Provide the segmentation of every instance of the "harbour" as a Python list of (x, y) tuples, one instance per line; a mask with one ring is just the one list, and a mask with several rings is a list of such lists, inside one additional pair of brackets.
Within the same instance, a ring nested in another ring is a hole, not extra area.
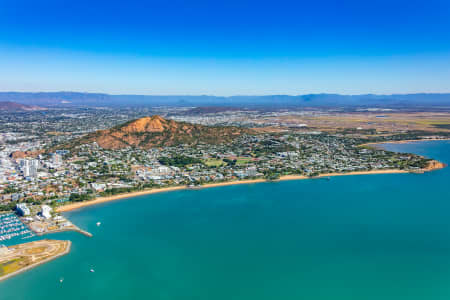
[(19, 238), (23, 239), (33, 237), (34, 235), (30, 229), (13, 213), (7, 213), (5, 214), (0, 214), (0, 242), (10, 240), (14, 238)]
[[(448, 216), (450, 209), (448, 184), (450, 169), (445, 168), (421, 174), (381, 174), (354, 176), (336, 176), (329, 180), (292, 180), (223, 186), (212, 189), (184, 190), (146, 195), (89, 206), (64, 213), (64, 217), (93, 234), (91, 239), (74, 232), (61, 232), (52, 234), (52, 239), (73, 241), (69, 254), (20, 274), (0, 283), (0, 295), (8, 299), (20, 300), (93, 299), (186, 299), (210, 300), (281, 299), (287, 300), (304, 299), (319, 300), (338, 299), (391, 300), (406, 299), (410, 300), (439, 299), (428, 295), (450, 296), (447, 283), (450, 279), (450, 222)], [(421, 144), (399, 144), (386, 146), (391, 151), (413, 152), (438, 159), (446, 163), (450, 162), (450, 142), (425, 142)], [(32, 290), (32, 297), (26, 292)]]

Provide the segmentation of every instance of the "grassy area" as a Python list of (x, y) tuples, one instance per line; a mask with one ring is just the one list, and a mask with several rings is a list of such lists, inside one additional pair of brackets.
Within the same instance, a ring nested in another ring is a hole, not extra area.
[(444, 119), (422, 119), (418, 120), (411, 120), (411, 122), (423, 125), (439, 125), (444, 124), (442, 125), (449, 124), (450, 124), (450, 121), (448, 121)]
[(0, 265), (0, 276), (6, 275), (10, 273), (14, 272), (20, 269), (25, 265), (27, 265), (27, 262), (24, 260), (26, 259), (22, 257), (9, 261), (5, 262), (1, 264)]
[(204, 164), (209, 167), (213, 166), (215, 167), (219, 167), (226, 164), (225, 163), (222, 159), (218, 159), (210, 158), (205, 160), (204, 159)]
[(235, 160), (237, 160), (236, 163), (236, 165), (245, 165), (251, 162), (252, 160), (251, 158), (245, 157), (239, 157)]

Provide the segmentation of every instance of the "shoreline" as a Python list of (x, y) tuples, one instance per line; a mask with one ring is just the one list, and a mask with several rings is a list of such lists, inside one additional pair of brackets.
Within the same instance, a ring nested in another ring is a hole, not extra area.
[[(288, 175), (282, 176), (278, 179), (274, 180), (269, 180), (262, 178), (221, 182), (204, 184), (204, 185), (192, 187), (184, 185), (161, 188), (155, 188), (116, 195), (103, 197), (98, 197), (92, 200), (67, 204), (56, 208), (55, 211), (60, 212), (68, 212), (86, 207), (118, 200), (133, 198), (139, 196), (154, 194), (158, 193), (192, 189), (193, 190), (244, 184), (249, 184), (274, 182), (294, 180), (317, 179), (341, 176), (373, 175), (380, 174), (415, 174), (428, 172), (444, 168), (446, 164), (432, 159), (425, 168), (413, 170), (387, 169), (382, 169), (366, 171), (356, 171), (341, 173), (325, 173), (311, 177), (303, 175)], [(39, 262), (28, 266), (4, 276), (0, 278), (0, 282), (8, 279), (65, 255), (71, 251), (72, 242), (68, 240), (67, 248), (62, 252), (57, 255), (50, 257)], [(414, 142), (431, 141), (429, 140), (407, 140), (403, 141), (399, 141), (376, 143), (371, 143), (365, 144), (363, 146), (385, 144), (389, 143), (400, 144)], [(93, 235), (88, 232), (77, 228), (77, 230), (71, 229), (64, 229), (46, 233), (36, 234), (39, 236), (50, 233), (69, 231), (76, 231), (90, 237)], [(433, 141), (439, 140), (435, 138)]]
[(422, 139), (404, 140), (393, 141), (379, 142), (375, 142), (367, 143), (359, 145), (359, 147), (375, 145), (388, 144), (404, 144), (418, 142), (438, 141), (450, 141), (450, 138), (445, 138), (441, 139)]
[(67, 240), (67, 247), (64, 252), (63, 252), (59, 254), (45, 259), (37, 263), (28, 266), (14, 272), (8, 274), (4, 276), (0, 277), (0, 282), (1, 282), (15, 276), (32, 269), (46, 263), (65, 255), (66, 255), (70, 252), (72, 243), (70, 240)]
[(368, 175), (383, 174), (389, 174), (422, 173), (444, 168), (444, 164), (436, 161), (432, 161), (433, 163), (431, 167), (426, 168), (415, 171), (411, 171), (396, 169), (375, 170), (369, 171), (356, 171), (344, 173), (326, 173), (318, 175), (319, 176), (310, 177), (302, 175), (285, 175), (276, 180), (269, 180), (261, 178), (259, 179), (254, 179), (231, 181), (207, 184), (193, 188), (186, 186), (178, 186), (163, 188), (156, 188), (111, 196), (103, 197), (99, 197), (88, 201), (69, 204), (56, 208), (56, 212), (67, 212), (85, 207), (118, 200), (140, 196), (180, 190), (199, 189), (210, 188), (234, 185), (284, 181), (293, 180), (315, 179), (340, 176)]

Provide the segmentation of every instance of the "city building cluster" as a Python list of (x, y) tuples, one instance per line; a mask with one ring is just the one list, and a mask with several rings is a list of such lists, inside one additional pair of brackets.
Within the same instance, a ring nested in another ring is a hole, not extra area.
[[(79, 229), (55, 211), (55, 207), (63, 204), (146, 189), (174, 186), (196, 187), (205, 184), (250, 179), (261, 179), (274, 180), (287, 175), (298, 175), (313, 177), (324, 174), (363, 171), (397, 169), (414, 172), (421, 171), (430, 161), (418, 155), (395, 153), (363, 145), (368, 142), (373, 142), (417, 138), (415, 133), (396, 135), (363, 136), (362, 132), (357, 130), (322, 132), (300, 123), (293, 127), (289, 124), (264, 124), (279, 128), (271, 131), (255, 130), (237, 136), (232, 142), (212, 145), (202, 143), (152, 147), (148, 149), (128, 147), (112, 150), (104, 149), (94, 142), (74, 144), (69, 148), (60, 147), (64, 142), (98, 129), (103, 129), (149, 113), (149, 109), (68, 109), (63, 112), (29, 113), (0, 116), (0, 180), (0, 210), (9, 213), (0, 215), (0, 239), (20, 235), (28, 235), (27, 229), (40, 233)], [(170, 108), (160, 107), (154, 110), (172, 119), (217, 126), (221, 124), (249, 127), (262, 125), (257, 120), (287, 115), (287, 111), (263, 112), (247, 110), (225, 111), (212, 114), (192, 114), (192, 108)], [(319, 112), (296, 112), (296, 116), (309, 115)], [(15, 211), (19, 219), (12, 219), (11, 211)]]

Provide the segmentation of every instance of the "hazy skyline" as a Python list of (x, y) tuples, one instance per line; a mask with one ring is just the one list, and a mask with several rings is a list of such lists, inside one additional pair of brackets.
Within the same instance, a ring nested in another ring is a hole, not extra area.
[(0, 91), (59, 91), (63, 90), (123, 94), (188, 94), (239, 95), (330, 93), (353, 94), (378, 93), (450, 92), (450, 3), (446, 1), (352, 1), (278, 1), (274, 3), (263, 1), (228, 1), (224, 4), (210, 1), (149, 1), (145, 4), (138, 1), (117, 2), (111, 1), (79, 1), (68, 3), (57, 1), (0, 1)]

